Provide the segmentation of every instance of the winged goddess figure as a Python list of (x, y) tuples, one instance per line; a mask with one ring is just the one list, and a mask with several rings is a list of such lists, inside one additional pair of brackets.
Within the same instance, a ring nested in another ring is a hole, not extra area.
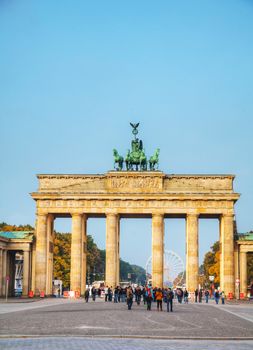
[(132, 132), (134, 135), (136, 139), (136, 135), (138, 134), (138, 130), (137, 129), (139, 125), (139, 123), (133, 124), (135, 123), (130, 123), (130, 124), (132, 127), (133, 128)]

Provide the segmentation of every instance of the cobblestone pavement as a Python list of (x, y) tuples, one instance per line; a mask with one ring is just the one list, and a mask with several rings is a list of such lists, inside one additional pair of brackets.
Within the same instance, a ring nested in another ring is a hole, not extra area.
[(118, 339), (82, 338), (72, 337), (67, 339), (63, 337), (59, 338), (53, 337), (55, 338), (42, 338), (36, 339), (32, 338), (26, 339), (0, 339), (0, 349), (7, 350), (29, 350), (34, 349), (38, 350), (57, 349), (86, 350), (90, 349), (103, 350), (150, 350), (164, 349), (169, 350), (210, 350), (214, 349), (225, 350), (251, 350), (253, 346), (253, 341), (211, 341), (209, 340), (201, 341), (171, 340), (156, 340), (150, 339), (146, 340), (142, 339)]
[[(139, 306), (135, 304), (130, 312), (124, 303), (117, 304), (100, 301), (85, 303), (82, 298), (78, 300), (48, 299), (32, 303), (0, 305), (0, 309), (4, 313), (0, 314), (0, 335), (8, 337), (19, 336), (66, 336), (71, 337), (75, 336), (138, 337), (179, 338), (206, 338), (218, 340), (222, 339), (253, 338), (253, 323), (245, 318), (245, 306), (218, 305), (192, 304), (186, 305), (175, 304), (173, 313), (157, 312), (154, 303), (151, 312), (148, 312), (143, 304)], [(253, 312), (253, 305), (247, 305), (246, 317)], [(242, 319), (240, 312), (244, 314)]]

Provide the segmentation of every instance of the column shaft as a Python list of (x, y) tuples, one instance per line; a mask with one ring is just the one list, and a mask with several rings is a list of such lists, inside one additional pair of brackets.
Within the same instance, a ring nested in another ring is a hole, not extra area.
[(6, 283), (7, 267), (7, 251), (5, 250), (3, 250), (2, 255), (2, 295), (5, 296), (6, 290)]
[(29, 281), (30, 263), (30, 252), (28, 251), (24, 251), (23, 254), (23, 273), (22, 290), (22, 296), (26, 296), (28, 295), (29, 287)]
[(72, 229), (71, 252), (71, 260), (70, 283), (70, 289), (74, 291), (78, 291), (81, 292), (82, 268), (82, 263), (83, 265), (82, 258), (83, 245), (82, 234), (82, 214), (73, 214), (72, 217)]
[(247, 295), (247, 253), (245, 252), (240, 252), (240, 292), (244, 294), (244, 297), (248, 296)]
[(0, 296), (2, 296), (2, 292), (3, 280), (3, 251), (1, 247), (0, 250)]
[(47, 215), (45, 214), (39, 214), (37, 218), (36, 237), (36, 246), (35, 269), (35, 294), (38, 295), (42, 292), (46, 293), (47, 277)]
[(53, 275), (53, 252), (54, 242), (53, 244), (54, 237), (53, 233), (54, 225), (54, 216), (50, 213), (47, 218), (47, 278), (46, 291), (46, 295), (52, 295), (53, 290), (52, 292), (53, 285), (52, 287)]
[(235, 290), (234, 271), (234, 230), (233, 215), (223, 215), (221, 219), (222, 220), (221, 229), (222, 229), (220, 247), (221, 245), (221, 273), (220, 275), (221, 279), (220, 284), (222, 291), (224, 291), (226, 296), (228, 293), (232, 293), (234, 297)]
[(152, 283), (153, 287), (158, 287), (162, 288), (163, 286), (163, 281), (164, 247), (164, 219), (163, 215), (159, 214), (153, 214), (152, 219)]
[(118, 222), (119, 218), (117, 214), (113, 214), (109, 213), (111, 214), (107, 214), (106, 219), (106, 273), (105, 284), (110, 287), (114, 287), (116, 286), (119, 279), (118, 274), (118, 255), (117, 251), (118, 247), (118, 240), (117, 236), (118, 228)]
[(198, 259), (199, 254), (198, 249), (199, 251), (198, 242), (198, 214), (188, 214), (186, 220), (186, 286), (189, 292), (194, 292), (194, 290), (198, 288), (199, 265), (199, 257)]
[(81, 294), (83, 295), (85, 291), (86, 287), (86, 280), (87, 262), (87, 216), (85, 215), (83, 215), (82, 220), (82, 271), (81, 276), (82, 274), (81, 281)]

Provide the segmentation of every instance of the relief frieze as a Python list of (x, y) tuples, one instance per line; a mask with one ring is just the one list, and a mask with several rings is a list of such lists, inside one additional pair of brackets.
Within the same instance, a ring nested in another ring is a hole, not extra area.
[(133, 208), (139, 209), (148, 208), (152, 208), (175, 209), (187, 209), (191, 208), (204, 209), (213, 209), (217, 208), (228, 209), (233, 207), (233, 203), (229, 201), (194, 200), (120, 200), (115, 200), (40, 200), (36, 203), (38, 208), (63, 208), (64, 210), (73, 208), (77, 208), (90, 209), (94, 209), (98, 208), (102, 210), (108, 208), (116, 209)]

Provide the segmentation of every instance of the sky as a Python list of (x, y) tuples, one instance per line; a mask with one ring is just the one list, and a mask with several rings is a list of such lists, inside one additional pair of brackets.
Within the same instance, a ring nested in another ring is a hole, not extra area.
[[(1, 127), (0, 220), (13, 224), (35, 224), (35, 203), (29, 195), (38, 187), (36, 173), (105, 173), (113, 168), (112, 149), (116, 147), (123, 156), (129, 148), (132, 136), (129, 122), (140, 122), (139, 135), (143, 141), (146, 154), (151, 155), (156, 148), (160, 148), (160, 170), (168, 174), (235, 174), (234, 190), (242, 195), (235, 207), (238, 232), (245, 232), (253, 229), (253, 164), (252, 160), (253, 102), (253, 0), (197, 1), (148, 1), (92, 1), (64, 0), (58, 1), (0, 0), (0, 123)], [(144, 266), (151, 253), (151, 219), (122, 219), (120, 256), (129, 262)], [(165, 223), (165, 249), (175, 251), (185, 262), (185, 220), (167, 219)], [(200, 220), (200, 263), (205, 253), (218, 238), (218, 220)], [(88, 230), (100, 248), (105, 247), (105, 219), (89, 219)], [(54, 226), (58, 231), (70, 232), (71, 220), (57, 219)]]

